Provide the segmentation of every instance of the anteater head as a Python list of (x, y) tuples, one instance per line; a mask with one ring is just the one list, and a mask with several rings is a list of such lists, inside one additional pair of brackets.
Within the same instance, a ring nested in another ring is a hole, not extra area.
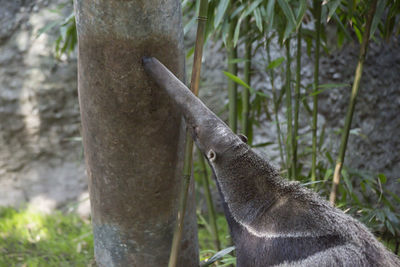
[(181, 110), (193, 139), (200, 150), (206, 157), (213, 168), (220, 163), (227, 162), (227, 159), (239, 155), (238, 150), (242, 149), (246, 150), (249, 148), (244, 144), (247, 140), (246, 136), (234, 134), (228, 126), (200, 101), (191, 91), (160, 62), (156, 59), (151, 57), (144, 57), (143, 60), (144, 69), (156, 82), (160, 87), (166, 90), (169, 95)]

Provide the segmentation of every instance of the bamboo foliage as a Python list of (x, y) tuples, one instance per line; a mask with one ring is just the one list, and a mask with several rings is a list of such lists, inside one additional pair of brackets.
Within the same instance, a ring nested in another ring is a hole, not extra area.
[[(248, 137), (250, 124), (249, 122), (250, 106), (250, 101), (249, 99), (250, 93), (248, 88), (244, 87), (242, 93), (242, 132)], [(244, 74), (244, 81), (247, 85), (251, 86), (251, 71), (252, 49), (252, 41), (249, 35), (245, 41)], [(250, 31), (250, 16), (246, 18), (245, 27), (246, 32)]]
[(294, 117), (293, 136), (292, 140), (293, 152), (292, 172), (294, 180), (295, 179), (297, 179), (297, 158), (298, 150), (297, 152), (298, 136), (299, 117), (300, 99), (301, 76), (301, 67), (302, 35), (301, 33), (302, 29), (301, 24), (297, 34), (297, 44), (296, 67), (296, 77), (295, 98)]
[(366, 55), (369, 41), (370, 37), (370, 32), (372, 23), (376, 9), (377, 4), (377, 0), (373, 0), (370, 7), (366, 20), (366, 26), (365, 30), (363, 34), (359, 57), (354, 79), (354, 81), (351, 93), (350, 100), (345, 120), (345, 124), (342, 133), (340, 148), (338, 157), (336, 163), (331, 192), (330, 193), (330, 203), (335, 204), (337, 193), (337, 188), (340, 181), (340, 176), (343, 165), (347, 144), (349, 134), (356, 101), (356, 98), (358, 94), (360, 83), (362, 75), (363, 67)]
[(211, 228), (215, 245), (215, 249), (218, 251), (221, 250), (221, 246), (219, 238), (218, 229), (216, 218), (216, 214), (214, 206), (211, 192), (210, 187), (209, 176), (208, 174), (206, 165), (205, 160), (201, 152), (197, 148), (198, 154), (198, 156), (203, 174), (202, 177), (203, 185), (205, 193), (206, 200), (209, 217), (209, 223), (211, 226)]
[(285, 42), (286, 52), (286, 83), (285, 88), (286, 86), (286, 107), (287, 129), (286, 147), (287, 159), (287, 170), (288, 174), (287, 176), (291, 179), (293, 179), (292, 167), (293, 159), (293, 153), (292, 148), (293, 150), (292, 141), (293, 143), (292, 134), (293, 134), (292, 129), (292, 104), (291, 81), (291, 65), (290, 42), (290, 38)]
[(279, 108), (277, 91), (275, 85), (275, 77), (273, 69), (273, 64), (271, 63), (278, 62), (277, 60), (273, 61), (271, 60), (270, 49), (269, 43), (267, 43), (267, 48), (266, 46), (267, 52), (267, 58), (269, 63), (270, 61), (270, 65), (266, 68), (269, 70), (270, 78), (270, 80), (272, 91), (274, 110), (274, 116), (277, 132), (278, 141), (278, 145), (280, 156), (281, 162), (285, 167), (285, 160), (283, 151), (283, 147), (281, 139), (282, 134), (281, 133), (279, 116), (278, 111), (279, 113)]
[(313, 94), (314, 92), (313, 99), (312, 124), (312, 151), (311, 174), (311, 181), (315, 181), (316, 179), (317, 152), (317, 129), (318, 121), (317, 123), (318, 115), (318, 93), (317, 95), (319, 84), (319, 65), (320, 49), (321, 17), (321, 0), (314, 0), (314, 9), (316, 20), (315, 26), (316, 30), (315, 58), (314, 66), (314, 73)]
[[(234, 39), (235, 20), (230, 21), (228, 38), (227, 43), (227, 55), (228, 72), (236, 76), (237, 76), (237, 62), (234, 61), (237, 59), (237, 49), (234, 43), (233, 37)], [(228, 81), (228, 86), (229, 108), (229, 125), (233, 132), (237, 132), (237, 83), (236, 83), (230, 79)]]

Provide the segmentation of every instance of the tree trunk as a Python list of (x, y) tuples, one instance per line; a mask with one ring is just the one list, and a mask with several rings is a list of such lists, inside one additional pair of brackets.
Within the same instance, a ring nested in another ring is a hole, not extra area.
[[(153, 56), (158, 58), (168, 66), (180, 79), (184, 79), (184, 55), (180, 0), (137, 0), (127, 1), (107, 0), (91, 1), (75, 0), (75, 8), (78, 36), (78, 85), (82, 122), (82, 131), (90, 194), (96, 261), (99, 266), (167, 266), (174, 226), (177, 215), (178, 201), (181, 180), (184, 130), (181, 124), (181, 116), (164, 91), (159, 89), (145, 74), (141, 62), (142, 56)], [(188, 205), (178, 266), (198, 266), (197, 228), (192, 184)]]

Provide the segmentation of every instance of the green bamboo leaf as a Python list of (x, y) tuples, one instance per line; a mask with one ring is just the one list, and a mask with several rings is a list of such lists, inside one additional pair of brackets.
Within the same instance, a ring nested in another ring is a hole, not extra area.
[(262, 142), (264, 143), (260, 143), (252, 145), (253, 148), (264, 147), (269, 146), (275, 144), (275, 142)]
[(48, 32), (50, 30), (61, 23), (62, 20), (57, 20), (55, 21), (54, 21), (45, 25), (44, 27), (40, 28), (36, 34), (35, 38), (37, 38), (44, 33)]
[(307, 1), (305, 0), (301, 0), (300, 3), (296, 17), (296, 29), (297, 31), (301, 24), (307, 8)]
[(267, 67), (269, 69), (273, 69), (280, 66), (285, 60), (285, 58), (284, 57), (280, 57), (276, 59), (272, 61), (271, 61)]
[(240, 85), (250, 90), (250, 92), (254, 93), (256, 91), (252, 88), (245, 82), (237, 76), (231, 73), (224, 71), (223, 72), (227, 77), (235, 82)]
[(312, 111), (308, 103), (307, 102), (306, 98), (304, 96), (301, 101), (305, 109), (308, 113), (310, 115), (312, 115)]
[(270, 32), (272, 28), (274, 20), (274, 12), (275, 0), (269, 0), (267, 6), (266, 12), (265, 21), (267, 24), (267, 32)]
[(233, 40), (233, 46), (236, 47), (238, 41), (240, 30), (240, 28), (242, 20), (240, 17), (239, 20), (237, 22), (234, 33)]
[(255, 10), (258, 6), (263, 0), (258, 0), (253, 2), (251, 2), (253, 3), (249, 5), (251, 6), (248, 6), (242, 15), (244, 19), (244, 17), (246, 17)]
[(333, 165), (334, 163), (334, 161), (330, 153), (327, 151), (325, 154), (330, 164)]
[(242, 14), (242, 12), (246, 7), (246, 5), (241, 5), (235, 9), (230, 16), (230, 18), (234, 18), (235, 17), (239, 14)]
[[(210, 34), (214, 32), (216, 28), (214, 27), (214, 23), (215, 15), (214, 17), (216, 7), (216, 3), (213, 1), (211, 1), (208, 6), (207, 15), (207, 19), (205, 32), (204, 36), (205, 44), (208, 39), (210, 35)], [(195, 1), (198, 2), (200, 1)]]
[(332, 0), (328, 1), (327, 5), (329, 10), (327, 20), (328, 23), (332, 17), (332, 16), (336, 11), (341, 2), (341, 0)]
[(362, 34), (360, 30), (357, 25), (354, 24), (353, 27), (357, 37), (360, 44), (362, 43)]
[(333, 173), (333, 169), (328, 169), (325, 173), (323, 180), (324, 181), (326, 181), (331, 178)]
[[(260, 91), (255, 91), (255, 94), (261, 96), (265, 98), (270, 98), (268, 95)], [(252, 92), (254, 92), (254, 91), (253, 87), (251, 90), (250, 88), (250, 91), (253, 90)]]
[(231, 255), (231, 257), (224, 259), (221, 260), (223, 264), (219, 266), (222, 266), (220, 267), (227, 266), (234, 266), (236, 263), (236, 257), (232, 257)]
[(389, 219), (389, 221), (395, 224), (398, 224), (399, 222), (399, 220), (395, 214), (391, 211), (390, 210), (387, 206), (386, 208), (385, 206), (384, 211), (386, 215), (387, 219)]
[(379, 176), (378, 177), (381, 183), (381, 184), (385, 184), (387, 180), (387, 176), (386, 178), (385, 174), (381, 173), (377, 175)]
[(303, 39), (306, 41), (306, 48), (307, 54), (310, 58), (311, 54), (312, 42), (313, 39), (309, 37), (307, 37)]
[(240, 63), (248, 61), (247, 60), (243, 58), (237, 58), (229, 60), (228, 59), (228, 64), (235, 64)]
[(391, 17), (393, 18), (388, 19), (386, 24), (385, 27), (384, 36), (387, 41), (389, 41), (389, 39), (394, 28), (396, 21), (396, 17)]
[(345, 183), (347, 188), (348, 188), (350, 194), (352, 194), (353, 190), (352, 183), (350, 181), (349, 175), (347, 171), (344, 169), (343, 168), (342, 173), (343, 179)]
[(387, 220), (386, 219), (385, 224), (388, 229), (393, 235), (394, 237), (395, 235), (395, 231), (393, 227), (389, 221)]
[(283, 89), (285, 88), (281, 88), (279, 91), (279, 93), (277, 101), (277, 107), (279, 108), (281, 104), (286, 91), (286, 90)]
[(351, 20), (349, 21), (351, 25), (352, 23), (352, 21), (354, 9), (356, 5), (356, 0), (349, 0), (349, 5), (348, 9), (347, 18), (348, 18)]
[(184, 8), (188, 7), (191, 8), (193, 6), (194, 2), (189, 0), (183, 0), (181, 5), (183, 10)]
[[(328, 17), (328, 9), (326, 5), (321, 5), (321, 23), (323, 23), (329, 19), (327, 19)], [(320, 29), (323, 30), (323, 27)]]
[(75, 20), (75, 16), (73, 11), (71, 14), (70, 12), (70, 15), (66, 18), (65, 19), (61, 25), (63, 26), (74, 22)]
[(337, 44), (340, 49), (343, 45), (344, 41), (344, 39), (345, 36), (342, 30), (338, 30), (337, 33)]
[(55, 44), (56, 57), (59, 58), (61, 56), (60, 51), (60, 47), (62, 39), (62, 37), (60, 36), (56, 39)]
[(382, 16), (384, 12), (386, 4), (386, 1), (382, 0), (380, 1), (378, 1), (376, 11), (371, 25), (371, 29), (370, 36), (373, 37), (375, 33), (375, 31), (378, 25), (381, 21)]
[(199, 265), (201, 266), (208, 266), (217, 261), (234, 250), (235, 250), (235, 247), (233, 246), (226, 248), (220, 251), (219, 251), (210, 258), (208, 260), (204, 261)]
[(318, 95), (328, 90), (333, 88), (344, 87), (349, 86), (349, 84), (321, 84), (323, 85), (319, 85), (318, 88), (322, 88), (323, 89), (314, 92), (310, 94), (309, 95), (309, 96), (313, 96)]
[[(387, 193), (395, 200), (400, 204), (400, 197), (396, 194), (386, 189), (385, 190), (386, 194)], [(400, 179), (396, 179), (398, 180), (399, 183), (400, 181)]]
[(227, 20), (225, 20), (222, 25), (221, 30), (222, 40), (226, 48), (228, 42), (227, 38), (229, 34), (229, 28), (230, 28), (229, 24)]
[(323, 90), (319, 90), (314, 92), (308, 95), (311, 96), (315, 96), (320, 94), (326, 91), (327, 90), (329, 89), (321, 89)]
[[(233, 39), (233, 44), (235, 48), (236, 46), (239, 38), (240, 28), (241, 24), (244, 18), (254, 11), (254, 9), (264, 0), (258, 0), (254, 2), (249, 6), (245, 9), (245, 10), (241, 15), (238, 20), (236, 25), (235, 28)], [(234, 15), (235, 14), (232, 14), (232, 18)], [(242, 6), (244, 6), (243, 4)]]
[(255, 9), (253, 13), (256, 21), (256, 25), (260, 31), (261, 32), (263, 31), (263, 27), (262, 22), (261, 13), (260, 9), (256, 8), (258, 9)]
[(332, 17), (336, 22), (339, 27), (343, 32), (348, 40), (351, 40), (352, 38), (346, 27), (344, 26), (341, 20), (337, 14), (335, 12), (332, 16)]
[(337, 84), (331, 83), (327, 84), (321, 84), (317, 87), (320, 88), (334, 88), (343, 87), (350, 86), (350, 84), (344, 83), (339, 83)]
[(290, 25), (291, 23), (293, 27), (294, 26), (296, 25), (296, 20), (292, 10), (289, 5), (287, 1), (285, 0), (278, 0), (278, 3), (286, 17)]
[(288, 24), (286, 25), (283, 37), (282, 42), (285, 42), (290, 35), (293, 31), (295, 28), (295, 24), (290, 23), (286, 23)]
[(375, 215), (377, 220), (381, 222), (384, 222), (385, 221), (385, 217), (384, 212), (380, 210), (376, 210)]
[(217, 8), (216, 17), (214, 21), (214, 27), (217, 28), (221, 22), (224, 16), (229, 5), (230, 0), (220, 0)]
[(194, 53), (194, 46), (190, 48), (186, 55), (186, 57), (187, 59), (191, 57)]

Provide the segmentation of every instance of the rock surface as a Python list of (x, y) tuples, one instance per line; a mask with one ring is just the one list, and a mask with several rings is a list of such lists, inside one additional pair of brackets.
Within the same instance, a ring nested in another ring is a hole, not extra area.
[[(18, 206), (28, 202), (34, 207), (44, 211), (59, 207), (70, 201), (78, 199), (86, 191), (86, 185), (81, 145), (79, 141), (80, 119), (76, 85), (76, 58), (62, 61), (56, 60), (53, 55), (54, 43), (58, 33), (54, 31), (36, 37), (39, 30), (55, 20), (60, 19), (60, 15), (50, 11), (56, 8), (58, 4), (67, 2), (63, 1), (49, 5), (49, 1), (16, 1), (0, 0), (0, 18), (2, 26), (0, 33), (0, 176), (0, 205), (9, 205)], [(71, 5), (69, 11), (73, 10)]]

